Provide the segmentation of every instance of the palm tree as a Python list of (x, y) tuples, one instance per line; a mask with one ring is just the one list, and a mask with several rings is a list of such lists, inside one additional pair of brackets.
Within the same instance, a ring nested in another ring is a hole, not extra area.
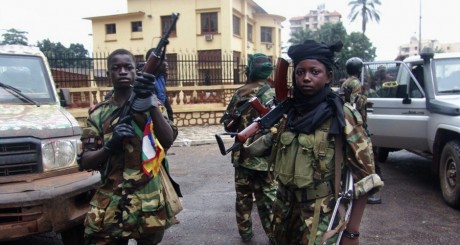
[(375, 9), (375, 5), (381, 5), (381, 4), (380, 0), (353, 0), (348, 3), (349, 6), (353, 6), (348, 17), (351, 21), (352, 22), (354, 22), (358, 16), (362, 16), (362, 31), (364, 35), (366, 30), (366, 25), (369, 20), (375, 20), (378, 24), (380, 20), (380, 12)]

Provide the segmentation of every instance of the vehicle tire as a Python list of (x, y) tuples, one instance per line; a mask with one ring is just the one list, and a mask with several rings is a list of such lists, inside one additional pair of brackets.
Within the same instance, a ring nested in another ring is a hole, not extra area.
[(82, 224), (79, 225), (74, 227), (63, 232), (61, 232), (62, 242), (66, 245), (81, 245), (85, 244), (84, 237), (84, 225)]
[(440, 162), (439, 177), (440, 175), (440, 185), (445, 202), (450, 206), (457, 209), (460, 208), (460, 178), (458, 178), (458, 169), (460, 166), (460, 140), (453, 140), (446, 143), (442, 151)]
[(375, 158), (376, 156), (377, 161), (381, 162), (385, 162), (387, 160), (390, 150), (388, 148), (376, 147), (375, 146), (374, 152)]

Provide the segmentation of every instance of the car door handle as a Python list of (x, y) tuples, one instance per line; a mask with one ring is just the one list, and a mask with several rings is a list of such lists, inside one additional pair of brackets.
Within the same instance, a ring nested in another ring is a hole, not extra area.
[(408, 112), (403, 112), (400, 114), (407, 115), (422, 115), (426, 114), (422, 111), (413, 111), (409, 110)]

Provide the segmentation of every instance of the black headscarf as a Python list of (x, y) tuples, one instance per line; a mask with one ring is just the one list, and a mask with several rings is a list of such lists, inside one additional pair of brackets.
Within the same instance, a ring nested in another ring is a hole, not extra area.
[[(340, 97), (327, 85), (315, 95), (307, 96), (297, 89), (295, 84), (295, 76), (293, 73), (294, 97), (294, 109), (289, 112), (287, 125), (291, 131), (309, 134), (313, 133), (323, 122), (332, 117), (329, 135), (337, 135), (341, 133), (345, 123), (343, 111), (343, 103)], [(288, 55), (293, 61), (295, 68), (302, 60), (309, 59), (317, 60), (325, 65), (328, 71), (331, 71), (334, 65), (335, 67), (334, 52), (340, 51), (343, 45), (340, 41), (330, 46), (323, 43), (319, 43), (313, 40), (306, 40), (303, 44), (291, 46), (288, 51)]]
[(327, 45), (324, 43), (319, 43), (313, 40), (306, 40), (303, 44), (295, 45), (289, 47), (288, 52), (288, 56), (292, 59), (295, 67), (300, 61), (307, 59), (313, 59), (317, 60), (322, 63), (330, 70), (331, 70), (334, 65), (335, 67), (334, 52), (339, 52), (343, 46), (343, 42), (339, 41), (331, 45)]

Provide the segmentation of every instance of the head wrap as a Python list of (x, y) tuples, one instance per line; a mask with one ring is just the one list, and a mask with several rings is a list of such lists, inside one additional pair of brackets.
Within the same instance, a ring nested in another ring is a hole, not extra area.
[[(342, 132), (345, 122), (342, 105), (342, 101), (338, 95), (332, 91), (330, 87), (326, 86), (315, 94), (310, 96), (306, 96), (296, 88), (295, 75), (293, 73), (294, 97), (294, 109), (289, 112), (287, 126), (291, 131), (309, 134), (313, 133), (321, 124), (329, 118), (332, 118), (329, 135), (337, 135)], [(319, 43), (313, 40), (307, 40), (302, 44), (291, 46), (288, 50), (288, 56), (292, 59), (295, 68), (301, 61), (308, 59), (316, 60), (324, 64), (329, 71), (336, 65), (334, 58), (334, 52), (338, 52), (342, 49), (343, 45), (340, 40), (332, 45), (327, 45), (324, 43)]]
[(295, 45), (289, 47), (288, 52), (288, 56), (292, 59), (295, 66), (303, 60), (308, 59), (313, 59), (317, 60), (322, 63), (331, 71), (333, 65), (335, 65), (334, 52), (339, 52), (343, 46), (343, 42), (339, 41), (331, 45), (327, 45), (324, 43), (319, 43), (313, 40), (306, 40), (303, 44)]
[(269, 77), (273, 70), (273, 66), (269, 58), (269, 57), (264, 54), (260, 53), (255, 53), (249, 56), (247, 70), (246, 72), (248, 76), (249, 80), (254, 81), (262, 79), (267, 79), (265, 78)]

